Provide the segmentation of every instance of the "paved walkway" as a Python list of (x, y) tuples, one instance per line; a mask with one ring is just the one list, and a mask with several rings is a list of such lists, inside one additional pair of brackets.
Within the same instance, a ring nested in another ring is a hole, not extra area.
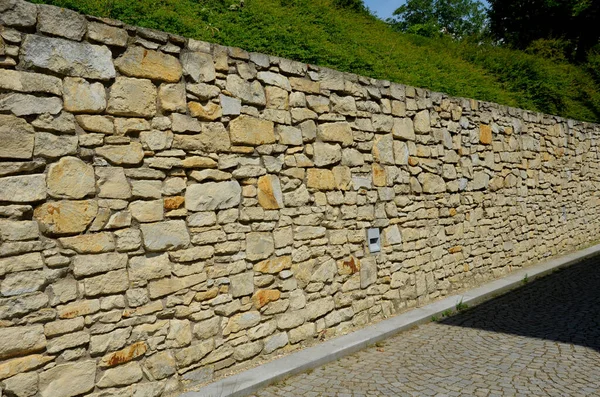
[(378, 345), (301, 375), (295, 376), (255, 393), (254, 397), (289, 396), (334, 396), (338, 397), (379, 396), (600, 396), (600, 258), (595, 258), (528, 284), (516, 291), (492, 300), (456, 316), (403, 333)]

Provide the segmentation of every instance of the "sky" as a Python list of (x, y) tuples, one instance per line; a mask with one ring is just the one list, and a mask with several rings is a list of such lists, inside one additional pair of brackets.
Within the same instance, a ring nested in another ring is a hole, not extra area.
[(393, 12), (401, 5), (405, 3), (405, 0), (364, 0), (365, 5), (372, 11), (380, 18), (385, 20), (386, 18), (391, 17)]

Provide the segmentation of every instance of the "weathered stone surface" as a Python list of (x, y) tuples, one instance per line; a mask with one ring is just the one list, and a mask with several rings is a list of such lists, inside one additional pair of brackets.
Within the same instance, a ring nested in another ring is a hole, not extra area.
[(322, 169), (312, 168), (307, 170), (307, 187), (310, 188), (320, 190), (334, 190), (337, 186), (334, 175), (332, 171), (327, 169)]
[(112, 367), (120, 365), (131, 361), (138, 357), (143, 356), (148, 349), (147, 343), (143, 341), (140, 341), (133, 344), (115, 352), (110, 353), (103, 356), (99, 363), (99, 367)]
[(36, 68), (48, 70), (63, 75), (102, 80), (108, 80), (114, 78), (116, 74), (112, 60), (112, 55), (108, 47), (70, 41), (69, 40), (32, 35), (27, 35), (22, 43), (20, 60), (22, 65), (27, 68)]
[(266, 98), (264, 90), (260, 82), (256, 81), (250, 83), (235, 75), (231, 74), (227, 76), (226, 89), (236, 97), (242, 100), (242, 102), (252, 105), (265, 106), (266, 104)]
[(234, 316), (230, 319), (227, 325), (223, 330), (223, 334), (227, 335), (230, 333), (235, 333), (240, 331), (246, 329), (250, 328), (256, 325), (260, 322), (261, 316), (259, 312), (255, 311), (251, 311), (249, 312), (241, 313)]
[(353, 136), (350, 124), (345, 122), (339, 123), (329, 123), (320, 125), (318, 131), (318, 137), (322, 140), (328, 142), (338, 142), (345, 146), (351, 145), (353, 142)]
[(241, 103), (240, 99), (231, 97), (224, 95), (220, 95), (220, 101), (222, 109), (222, 114), (225, 116), (231, 116), (229, 115), (238, 116), (241, 112)]
[(156, 106), (157, 90), (155, 85), (149, 80), (126, 77), (117, 77), (116, 81), (111, 87), (107, 110), (109, 114), (121, 116), (142, 117), (153, 117), (156, 113)]
[(32, 122), (33, 126), (41, 130), (45, 130), (49, 131), (67, 133), (75, 133), (75, 118), (71, 113), (62, 112), (56, 116), (49, 114), (45, 114), (41, 115)]
[(329, 165), (338, 163), (342, 157), (341, 147), (337, 144), (333, 145), (325, 143), (319, 142), (315, 142), (313, 146), (314, 148), (314, 152), (313, 161), (317, 167), (323, 167)]
[(21, 116), (41, 114), (47, 113), (52, 114), (57, 114), (62, 111), (63, 106), (62, 102), (59, 98), (53, 97), (39, 97), (27, 94), (15, 93), (10, 93), (0, 97), (0, 110), (13, 112), (12, 113), (17, 116)]
[[(231, 145), (230, 141), (229, 134), (222, 123), (202, 123), (201, 128), (203, 133), (192, 135), (174, 135), (172, 148), (188, 150), (199, 150), (205, 152), (221, 152), (229, 150)], [(192, 118), (196, 123), (198, 121)]]
[(291, 91), (291, 86), (288, 78), (282, 75), (276, 73), (270, 72), (257, 72), (257, 79), (268, 85), (271, 85), (279, 87), (287, 91)]
[(270, 337), (265, 340), (263, 351), (266, 355), (267, 354), (271, 353), (278, 349), (287, 345), (289, 341), (287, 333), (281, 332)]
[(247, 260), (251, 261), (255, 261), (265, 259), (269, 257), (273, 254), (274, 250), (274, 243), (272, 234), (268, 233), (253, 232), (246, 235), (246, 256)]
[(225, 209), (235, 207), (239, 205), (241, 201), (241, 195), (242, 191), (241, 187), (237, 181), (231, 181), (227, 182), (211, 182), (207, 183), (190, 185), (186, 190), (185, 201), (186, 208), (191, 211), (212, 211), (218, 209)]
[(128, 269), (129, 269), (129, 278), (132, 285), (137, 287), (140, 286), (145, 286), (149, 280), (152, 280), (170, 276), (172, 266), (168, 254), (164, 253), (164, 254), (153, 256), (136, 256), (131, 258)]
[(57, 135), (45, 132), (37, 132), (35, 135), (35, 140), (34, 155), (49, 158), (56, 158), (77, 153), (78, 143), (78, 137), (70, 135)]
[[(96, 255), (77, 255), (74, 259), (73, 273), (75, 277), (80, 278), (107, 272), (120, 269), (124, 269), (127, 265), (128, 258), (126, 254), (123, 254), (110, 252)], [(66, 240), (67, 244), (78, 237), (73, 237), (68, 239), (61, 239), (61, 242)], [(79, 241), (85, 242), (85, 238)], [(82, 243), (78, 245), (81, 247)]]
[(0, 142), (3, 142), (0, 146), (0, 158), (23, 159), (31, 159), (33, 155), (34, 143), (34, 129), (24, 120), (11, 115), (0, 115)]
[(97, 183), (99, 190), (98, 197), (104, 198), (127, 199), (131, 197), (132, 193), (131, 187), (125, 175), (123, 168), (117, 167), (96, 167), (95, 172), (98, 179)]
[(29, 253), (22, 255), (9, 257), (7, 258), (0, 258), (0, 276), (4, 276), (5, 274), (29, 270), (34, 270), (41, 269), (44, 264), (42, 257), (40, 253)]
[(5, 219), (0, 219), (0, 239), (7, 241), (18, 241), (35, 239), (39, 237), (39, 229), (37, 223), (34, 221), (16, 221)]
[(46, 282), (46, 276), (43, 271), (31, 271), (27, 272), (13, 273), (7, 275), (4, 280), (0, 284), (0, 293), (4, 296), (12, 296), (21, 295), (38, 291), (43, 287)]
[(490, 126), (486, 124), (481, 124), (479, 130), (480, 130), (479, 141), (481, 144), (488, 145), (492, 144), (493, 139), (492, 130)]
[(261, 273), (276, 274), (284, 270), (290, 269), (292, 265), (292, 261), (290, 256), (282, 256), (275, 258), (266, 260), (258, 263), (254, 266), (254, 270)]
[(188, 76), (195, 82), (210, 82), (214, 81), (216, 76), (212, 55), (200, 52), (185, 52), (181, 54), (181, 62), (183, 66), (183, 73)]
[(221, 118), (222, 114), (222, 108), (218, 104), (211, 102), (204, 106), (197, 102), (190, 102), (188, 105), (190, 111), (190, 115), (204, 121), (213, 121)]
[(377, 266), (376, 262), (373, 257), (368, 258), (364, 258), (361, 262), (360, 271), (360, 285), (362, 289), (364, 289), (375, 283), (377, 280)]
[(289, 340), (290, 344), (294, 344), (308, 339), (313, 337), (316, 333), (316, 327), (314, 323), (308, 323), (289, 331)]
[(306, 313), (308, 322), (309, 321), (316, 319), (323, 316), (333, 310), (335, 306), (334, 299), (331, 297), (327, 297), (315, 301), (309, 302), (306, 307)]
[(265, 209), (279, 209), (284, 207), (283, 199), (283, 195), (279, 178), (274, 175), (265, 175), (258, 178), (257, 195), (259, 204)]
[(262, 120), (250, 116), (242, 115), (230, 122), (230, 132), (231, 142), (234, 144), (244, 144), (256, 146), (265, 144), (276, 143), (276, 138), (274, 132), (274, 126), (273, 122)]
[(81, 40), (86, 31), (86, 27), (87, 23), (85, 17), (74, 11), (50, 5), (39, 5), (38, 30), (49, 35), (59, 36), (78, 41)]
[(95, 359), (73, 363), (62, 364), (41, 373), (39, 377), (39, 387), (42, 397), (71, 397), (86, 393), (94, 389), (95, 382), (96, 364)]
[(42, 231), (52, 234), (70, 234), (83, 232), (89, 226), (96, 216), (98, 210), (98, 206), (96, 200), (85, 200), (81, 201), (69, 201), (47, 202), (36, 208), (34, 212), (34, 217), (40, 224)]
[(424, 193), (441, 193), (446, 191), (446, 185), (442, 177), (434, 174), (428, 173), (421, 173), (418, 178), (419, 182), (421, 185)]
[(98, 116), (79, 115), (75, 119), (82, 128), (87, 131), (103, 133), (108, 134), (114, 134), (114, 123), (112, 117)]
[(395, 165), (394, 156), (393, 139), (391, 134), (387, 134), (385, 135), (381, 135), (376, 137), (374, 142), (373, 149), (373, 157), (375, 161), (385, 165)]
[(176, 360), (178, 368), (184, 368), (190, 366), (191, 364), (199, 362), (214, 349), (214, 339), (208, 339), (210, 340), (203, 341), (199, 343), (183, 349), (179, 350), (175, 355)]
[(44, 200), (47, 194), (46, 189), (45, 177), (41, 174), (33, 175), (13, 176), (0, 178), (0, 201), (17, 202), (23, 203), (26, 202), (32, 202)]
[(11, 26), (26, 27), (32, 26), (36, 24), (37, 16), (37, 5), (29, 3), (25, 1), (17, 0), (9, 0), (3, 2), (1, 6), (0, 21), (3, 25)]
[(408, 146), (405, 142), (399, 141), (393, 141), (393, 155), (396, 165), (404, 165), (408, 164), (409, 158), (409, 150)]
[(28, 93), (36, 93), (36, 92), (52, 94), (60, 96), (62, 93), (62, 82), (59, 78), (39, 73), (35, 73), (4, 69), (0, 69), (0, 88), (7, 90)]
[(135, 165), (140, 163), (144, 157), (143, 149), (141, 144), (137, 142), (132, 142), (128, 145), (107, 145), (96, 149), (96, 153), (116, 165)]
[(431, 122), (430, 115), (428, 110), (423, 110), (415, 115), (414, 120), (414, 131), (418, 133), (427, 133), (431, 131)]
[(85, 331), (81, 331), (79, 332), (74, 332), (67, 335), (52, 338), (48, 341), (47, 352), (50, 354), (56, 354), (62, 351), (80, 346), (85, 345), (89, 343), (90, 337), (89, 333)]
[(174, 83), (178, 82), (181, 78), (182, 74), (182, 67), (176, 57), (156, 51), (149, 50), (139, 46), (128, 47), (125, 53), (114, 62), (118, 70), (126, 76), (164, 81)]
[(281, 292), (277, 290), (259, 290), (252, 296), (252, 300), (256, 309), (260, 309), (271, 302), (279, 300), (281, 296)]
[(152, 201), (137, 201), (130, 204), (129, 208), (134, 219), (140, 222), (155, 222), (163, 220), (163, 206), (164, 208), (163, 200), (154, 200)]
[(188, 288), (206, 281), (207, 277), (205, 273), (178, 278), (174, 277), (162, 279), (150, 282), (148, 288), (150, 298), (153, 299), (165, 296), (184, 289)]
[(44, 329), (42, 325), (34, 325), (32, 326), (12, 327), (0, 328), (0, 359), (4, 360), (10, 358), (38, 352), (44, 350), (46, 346), (46, 339), (44, 333)]
[(159, 88), (158, 93), (159, 108), (164, 111), (171, 112), (186, 112), (186, 93), (184, 84), (161, 84)]
[(106, 94), (104, 86), (100, 83), (90, 83), (83, 79), (78, 77), (72, 78), (68, 77), (64, 79), (63, 91), (64, 107), (67, 111), (75, 113), (101, 113), (106, 107)]
[(172, 145), (173, 139), (173, 133), (170, 131), (165, 131), (153, 130), (151, 131), (145, 131), (140, 133), (140, 140), (145, 148), (156, 151), (161, 150), (170, 149)]
[(88, 22), (88, 38), (95, 41), (111, 46), (124, 47), (127, 45), (128, 35), (126, 31), (122, 29), (105, 24), (101, 23), (93, 22)]
[(174, 220), (172, 221), (161, 222), (141, 225), (140, 226), (142, 233), (144, 245), (149, 251), (169, 251), (187, 247), (190, 242), (190, 237), (184, 221), (178, 220)]
[(48, 171), (47, 180), (48, 192), (51, 196), (59, 198), (67, 198), (80, 199), (88, 195), (96, 193), (94, 170), (92, 166), (87, 164), (75, 157), (63, 157), (56, 163), (51, 164)]
[(18, 374), (27, 372), (38, 368), (53, 360), (53, 357), (39, 354), (34, 354), (23, 357), (3, 361), (0, 365), (0, 380), (12, 377)]
[(97, 383), (97, 387), (103, 388), (129, 385), (139, 381), (143, 378), (143, 374), (139, 364), (136, 362), (131, 362), (124, 365), (106, 370), (100, 377)]

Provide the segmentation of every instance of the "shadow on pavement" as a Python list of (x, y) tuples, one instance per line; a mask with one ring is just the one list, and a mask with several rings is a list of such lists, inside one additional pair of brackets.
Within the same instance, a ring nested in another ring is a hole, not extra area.
[(544, 339), (584, 346), (600, 351), (600, 257), (595, 257), (527, 284), (520, 288), (486, 302), (471, 309), (439, 322), (444, 325), (475, 328), (490, 331)]

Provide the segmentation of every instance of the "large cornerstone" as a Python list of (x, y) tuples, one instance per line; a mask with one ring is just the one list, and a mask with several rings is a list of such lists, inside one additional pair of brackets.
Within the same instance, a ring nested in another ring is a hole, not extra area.
[[(600, 126), (429, 91), (204, 42), (88, 16), (52, 6), (9, 0), (0, 2), (0, 396), (37, 397), (109, 396), (166, 397), (179, 395), (189, 383), (200, 383), (361, 327), (552, 256), (583, 247), (596, 240), (600, 230)], [(381, 239), (366, 240), (368, 229)]]

